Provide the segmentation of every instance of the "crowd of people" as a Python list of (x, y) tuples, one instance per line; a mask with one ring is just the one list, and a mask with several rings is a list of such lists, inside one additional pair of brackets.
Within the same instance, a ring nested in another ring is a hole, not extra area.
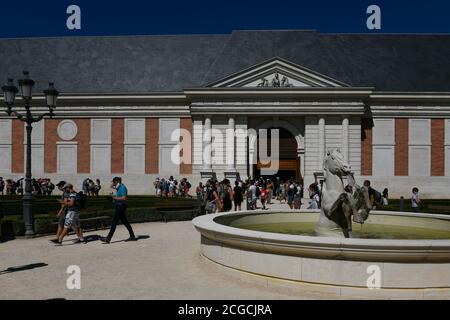
[[(262, 178), (234, 181), (234, 187), (228, 178), (221, 181), (213, 180), (208, 180), (205, 186), (201, 181), (196, 188), (197, 201), (205, 203), (207, 213), (227, 212), (232, 210), (239, 211), (242, 209), (242, 203), (246, 202), (247, 206), (246, 210), (267, 209), (267, 205), (272, 204), (275, 198), (281, 204), (285, 203), (292, 209), (299, 209), (305, 204), (301, 201), (308, 197), (306, 209), (321, 209), (321, 185), (316, 182), (309, 185), (307, 197), (304, 197), (304, 192), (303, 185), (293, 179), (282, 181), (278, 177), (272, 181), (271, 179), (266, 179)], [(372, 210), (389, 205), (389, 192), (386, 187), (381, 193), (372, 187), (369, 180), (365, 180), (363, 185), (367, 188)], [(412, 190), (411, 201), (411, 207), (414, 212), (419, 212), (421, 201), (418, 188), (414, 187)], [(353, 194), (353, 189), (349, 184), (345, 188), (345, 192)]]
[(99, 196), (99, 193), (102, 187), (99, 179), (96, 179), (95, 182), (90, 178), (89, 177), (85, 179), (84, 179), (82, 183), (82, 189), (83, 193), (89, 196)]
[[(197, 200), (204, 203), (209, 213), (219, 212), (238, 211), (242, 210), (242, 203), (246, 200), (247, 210), (254, 210), (259, 208), (258, 201), (262, 209), (266, 209), (268, 205), (272, 204), (274, 199), (278, 200), (280, 204), (285, 203), (292, 209), (300, 209), (304, 198), (304, 189), (302, 183), (291, 179), (283, 182), (278, 176), (274, 180), (261, 178), (235, 181), (234, 185), (227, 179), (220, 181), (208, 180), (205, 186), (201, 181), (195, 191)], [(190, 194), (191, 184), (186, 177), (178, 181), (171, 175), (169, 178), (157, 178), (154, 182), (155, 195), (162, 197), (192, 197)], [(0, 195), (23, 195), (25, 182), (23, 177), (16, 181), (12, 179), (5, 179), (0, 176)], [(383, 206), (387, 206), (389, 202), (389, 192), (386, 187), (381, 193), (373, 188), (369, 180), (365, 180), (363, 184), (368, 190), (370, 201), (373, 209)], [(55, 187), (50, 178), (33, 178), (31, 182), (33, 195), (52, 195)], [(315, 181), (307, 188), (309, 201), (308, 209), (321, 209), (321, 186)], [(88, 196), (98, 196), (102, 187), (99, 179), (85, 178), (82, 183), (82, 192)], [(418, 188), (414, 187), (411, 194), (411, 207), (414, 212), (419, 212), (421, 201)], [(347, 185), (344, 190), (352, 195), (353, 191), (351, 186)]]
[[(16, 181), (17, 180), (11, 179), (3, 179), (3, 177), (0, 177), (0, 195), (23, 195), (25, 187), (25, 179), (22, 177)], [(55, 189), (55, 184), (48, 178), (37, 178), (39, 179), (32, 178), (31, 182), (32, 190), (32, 195), (52, 195)], [(95, 183), (91, 178), (86, 178), (82, 184), (82, 190), (86, 195), (93, 196), (98, 196), (101, 189), (101, 184), (98, 178)]]
[[(246, 210), (267, 209), (267, 205), (272, 204), (274, 200), (278, 200), (280, 204), (287, 203), (291, 209), (300, 209), (302, 204), (303, 192), (303, 188), (302, 184), (292, 179), (283, 182), (279, 177), (273, 180), (261, 177), (257, 179), (248, 179), (244, 181), (240, 180), (234, 181), (234, 187), (228, 178), (221, 181), (212, 180), (208, 180), (205, 186), (201, 181), (196, 189), (197, 201), (205, 203), (207, 213), (226, 212), (233, 210), (239, 212), (242, 208), (242, 203), (246, 202)], [(309, 195), (311, 199), (311, 205), (308, 207), (315, 209), (320, 207), (320, 197), (317, 184), (312, 184), (309, 189)]]
[[(12, 179), (8, 179), (4, 180), (3, 177), (0, 177), (0, 195), (23, 195), (24, 191), (25, 181), (23, 177), (16, 181), (16, 180)], [(55, 188), (55, 186), (50, 179), (46, 178), (42, 178), (34, 179), (31, 180), (32, 192), (35, 195), (52, 195)]]
[(189, 194), (191, 187), (191, 183), (186, 179), (188, 178), (183, 178), (179, 181), (170, 176), (168, 179), (157, 177), (153, 184), (155, 191), (155, 195), (162, 197), (193, 197)]

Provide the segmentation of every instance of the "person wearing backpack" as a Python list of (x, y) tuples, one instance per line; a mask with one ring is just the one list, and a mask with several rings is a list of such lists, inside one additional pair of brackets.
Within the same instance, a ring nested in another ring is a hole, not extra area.
[[(368, 190), (368, 193), (370, 201), (372, 205), (372, 210), (376, 210), (377, 206), (377, 198), (380, 198), (381, 201), (381, 194), (377, 191), (371, 187), (371, 184), (369, 180), (365, 180), (363, 184)], [(379, 195), (376, 194), (378, 193)]]
[(217, 190), (216, 185), (214, 181), (208, 181), (207, 185), (206, 194), (206, 213), (211, 214), (216, 213), (216, 212), (218, 208), (218, 203), (220, 202), (220, 198), (218, 193)]
[(112, 197), (113, 203), (115, 206), (115, 212), (112, 220), (111, 225), (110, 231), (107, 237), (101, 237), (101, 241), (109, 244), (115, 232), (119, 219), (127, 229), (129, 233), (129, 238), (124, 241), (137, 241), (133, 230), (128, 220), (126, 215), (127, 203), (127, 190), (126, 186), (122, 183), (122, 179), (119, 177), (114, 177), (112, 181), (113, 186), (116, 190), (116, 194)]
[(295, 195), (296, 194), (298, 190), (292, 179), (290, 180), (289, 181), (288, 197), (288, 204), (291, 210), (292, 209), (294, 208), (293, 204)]
[(240, 185), (239, 181), (235, 181), (235, 186), (233, 190), (233, 194), (234, 208), (235, 211), (241, 211), (241, 205), (243, 201), (243, 190), (241, 186)]
[(77, 234), (78, 238), (74, 243), (81, 243), (85, 241), (81, 227), (79, 215), (79, 208), (81, 200), (77, 193), (76, 193), (72, 184), (68, 183), (63, 186), (63, 191), (67, 193), (67, 198), (60, 201), (66, 208), (67, 212), (65, 216), (64, 224), (64, 228), (62, 232), (58, 238), (57, 245), (62, 245), (63, 239), (68, 234), (70, 227)]
[(250, 185), (247, 191), (247, 196), (249, 203), (250, 210), (254, 210), (257, 209), (257, 197), (259, 196), (258, 193), (259, 188), (256, 186), (253, 180), (251, 180), (250, 183)]

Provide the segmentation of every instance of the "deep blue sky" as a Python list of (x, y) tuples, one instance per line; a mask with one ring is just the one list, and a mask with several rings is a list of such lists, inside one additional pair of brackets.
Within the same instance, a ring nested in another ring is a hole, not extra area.
[[(382, 33), (450, 33), (450, 0), (392, 0), (388, 1), (324, 0), (229, 0), (225, 1), (211, 0), (162, 0), (158, 1), (148, 0), (107, 1), (103, 0), (45, 0), (39, 1), (23, 0), (21, 1), (2, 1), (0, 19), (0, 37), (70, 36), (89, 35), (158, 34), (176, 34), (209, 33), (224, 34), (236, 29), (315, 29), (321, 32), (374, 32), (366, 28), (366, 10), (369, 4), (378, 4), (382, 11)], [(82, 13), (82, 31), (69, 31), (66, 27), (66, 8), (72, 4), (80, 5)]]

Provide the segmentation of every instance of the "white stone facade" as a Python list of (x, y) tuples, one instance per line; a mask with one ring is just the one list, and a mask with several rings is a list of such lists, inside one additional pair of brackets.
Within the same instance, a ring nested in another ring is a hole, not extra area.
[[(186, 89), (182, 92), (137, 94), (61, 94), (56, 119), (59, 123), (55, 131), (49, 131), (47, 119), (34, 125), (32, 144), (33, 152), (32, 167), (34, 176), (71, 181), (78, 186), (85, 177), (100, 178), (106, 185), (114, 175), (122, 175), (132, 193), (141, 194), (154, 193), (152, 183), (156, 177), (189, 178), (194, 188), (200, 180), (205, 179), (202, 173), (214, 172), (219, 180), (228, 174), (237, 172), (241, 178), (254, 177), (258, 151), (256, 134), (262, 129), (279, 128), (286, 129), (295, 141), (292, 161), (296, 161), (296, 169), (307, 187), (322, 170), (322, 160), (328, 149), (339, 148), (349, 162), (358, 180), (369, 179), (375, 188), (381, 191), (387, 186), (392, 197), (402, 196), (409, 198), (411, 187), (418, 186), (423, 197), (450, 198), (450, 122), (450, 95), (410, 93), (411, 94), (378, 93), (372, 88), (354, 87), (284, 61), (275, 59), (264, 65), (242, 71), (205, 87)], [(1, 115), (0, 120), (0, 176), (17, 179), (23, 175), (23, 165), (17, 166), (17, 161), (26, 162), (14, 142), (12, 118)], [(408, 171), (403, 177), (395, 173), (399, 165), (396, 137), (396, 122), (398, 118), (408, 119), (407, 161)], [(180, 164), (180, 151), (180, 129), (189, 131), (192, 136), (190, 145), (191, 163)], [(260, 86), (263, 77), (271, 83), (276, 82), (275, 74), (286, 78), (284, 87)], [(370, 118), (373, 123), (370, 142), (364, 139), (363, 121)], [(444, 124), (443, 136), (437, 140), (432, 137), (442, 134), (432, 128), (432, 120), (441, 119)], [(37, 104), (36, 113), (44, 109), (42, 96), (32, 100)], [(88, 132), (77, 124), (77, 119), (88, 120)], [(114, 120), (120, 120), (124, 127), (114, 127)], [(49, 141), (50, 135), (56, 135), (56, 142)], [(436, 148), (436, 141), (442, 141), (442, 147)], [(54, 160), (54, 165), (46, 163), (47, 159)], [(156, 119), (151, 126), (148, 119)]]

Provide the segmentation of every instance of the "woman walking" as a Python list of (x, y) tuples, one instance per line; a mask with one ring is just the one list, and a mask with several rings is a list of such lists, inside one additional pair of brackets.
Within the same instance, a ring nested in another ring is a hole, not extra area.
[(233, 190), (233, 195), (235, 211), (241, 211), (241, 205), (243, 201), (243, 190), (238, 181), (235, 181), (235, 186)]
[(230, 183), (231, 182), (227, 179), (226, 178), (223, 182), (223, 195), (224, 193), (223, 200), (223, 211), (225, 212), (229, 212), (232, 208), (233, 192)]

